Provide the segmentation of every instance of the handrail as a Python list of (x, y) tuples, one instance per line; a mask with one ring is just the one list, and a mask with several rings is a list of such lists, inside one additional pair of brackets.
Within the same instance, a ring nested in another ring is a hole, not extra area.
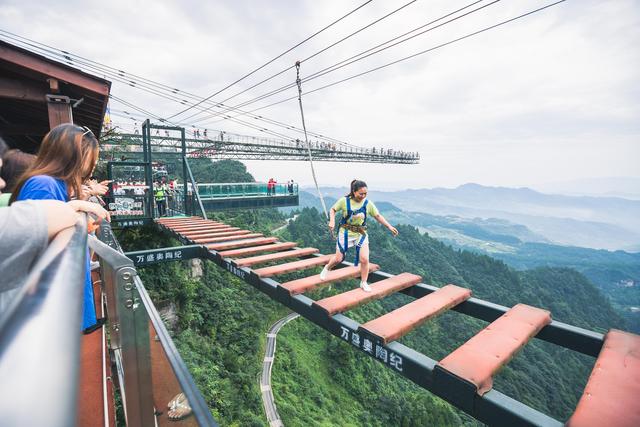
[(76, 421), (82, 308), (82, 288), (84, 284), (87, 231), (86, 219), (84, 215), (73, 228), (62, 230), (51, 242), (29, 274), (7, 310), (0, 317), (0, 414), (2, 426), (65, 426), (74, 425)]
[(99, 235), (100, 239), (90, 238), (89, 245), (100, 257), (111, 331), (111, 348), (121, 353), (124, 371), (123, 400), (129, 425), (146, 424), (145, 420), (153, 414), (153, 393), (150, 368), (149, 323), (155, 332), (168, 362), (179, 385), (193, 411), (193, 415), (200, 426), (217, 426), (205, 401), (170, 336), (157, 310), (151, 300), (130, 259), (123, 253), (111, 231), (110, 224), (102, 224)]
[(185, 165), (189, 175), (190, 181), (192, 185), (195, 190), (194, 193), (198, 202), (204, 219), (208, 219), (200, 197), (199, 195), (199, 191), (197, 189), (197, 184), (196, 184), (192, 173), (186, 156), (184, 156), (183, 159), (184, 165)]

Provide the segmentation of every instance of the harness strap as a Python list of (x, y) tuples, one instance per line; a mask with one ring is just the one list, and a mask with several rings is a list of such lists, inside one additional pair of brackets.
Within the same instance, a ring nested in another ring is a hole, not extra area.
[(358, 266), (359, 262), (359, 256), (360, 250), (364, 241), (366, 237), (366, 235), (362, 235), (357, 244), (356, 243), (355, 256), (354, 266)]
[[(361, 234), (361, 236), (358, 242), (355, 246), (355, 255), (354, 266), (359, 266), (359, 254), (363, 243), (367, 236), (366, 233), (366, 228), (367, 210), (368, 200), (365, 200), (364, 205), (355, 211), (351, 210), (350, 196), (345, 196), (346, 200), (346, 205), (347, 215), (342, 217), (339, 228), (342, 227), (344, 231), (343, 235), (344, 237), (344, 248), (341, 244), (339, 234), (337, 241), (338, 247), (343, 256), (343, 260), (345, 259), (348, 248), (348, 231), (350, 229)], [(364, 212), (364, 220), (362, 226), (354, 226), (347, 223), (348, 219), (355, 213), (359, 213)]]

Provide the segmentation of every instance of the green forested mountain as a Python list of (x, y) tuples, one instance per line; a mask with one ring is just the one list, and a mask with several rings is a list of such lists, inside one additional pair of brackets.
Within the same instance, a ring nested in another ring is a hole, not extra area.
[[(510, 266), (520, 270), (542, 267), (567, 267), (577, 270), (595, 284), (610, 301), (614, 308), (626, 321), (626, 329), (636, 333), (640, 333), (640, 253), (586, 248), (553, 244), (524, 226), (503, 219), (491, 218), (464, 218), (452, 215), (442, 216), (419, 212), (407, 212), (388, 202), (375, 203), (388, 220), (394, 223), (410, 224), (440, 241), (457, 248), (485, 254), (505, 262)], [(300, 192), (300, 202), (301, 206), (313, 206), (319, 209), (319, 199), (307, 192)]]

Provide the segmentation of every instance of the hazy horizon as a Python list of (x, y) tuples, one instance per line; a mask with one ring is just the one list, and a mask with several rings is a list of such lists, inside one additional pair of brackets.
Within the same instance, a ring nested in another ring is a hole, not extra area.
[[(425, 189), (429, 190), (436, 189), (455, 189), (468, 184), (474, 184), (491, 188), (508, 188), (512, 189), (523, 188), (528, 188), (537, 192), (545, 194), (554, 194), (572, 196), (610, 197), (627, 198), (631, 200), (640, 200), (640, 178), (618, 176), (620, 177), (611, 177), (593, 178), (581, 180), (575, 180), (526, 186), (489, 185), (478, 182), (468, 182), (452, 186), (416, 186), (404, 187), (400, 186), (378, 187), (374, 187), (368, 184), (373, 191), (392, 191), (415, 190)], [(320, 188), (348, 188), (348, 183), (341, 185), (324, 185), (320, 183)], [(300, 183), (300, 188), (315, 191), (315, 185), (312, 183)], [(584, 182), (592, 183), (591, 191), (585, 189)], [(624, 184), (621, 189), (620, 183)]]

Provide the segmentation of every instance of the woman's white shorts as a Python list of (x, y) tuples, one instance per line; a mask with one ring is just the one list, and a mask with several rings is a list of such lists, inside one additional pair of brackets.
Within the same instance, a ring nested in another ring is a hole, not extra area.
[[(348, 236), (347, 240), (348, 244), (348, 248), (351, 248), (356, 246), (360, 240), (362, 236), (358, 235), (354, 237)], [(342, 231), (338, 233), (336, 248), (338, 250), (340, 250), (338, 243), (344, 248), (345, 247), (344, 242), (344, 231)], [(365, 235), (364, 242), (363, 240), (362, 246), (368, 244), (368, 235)]]

